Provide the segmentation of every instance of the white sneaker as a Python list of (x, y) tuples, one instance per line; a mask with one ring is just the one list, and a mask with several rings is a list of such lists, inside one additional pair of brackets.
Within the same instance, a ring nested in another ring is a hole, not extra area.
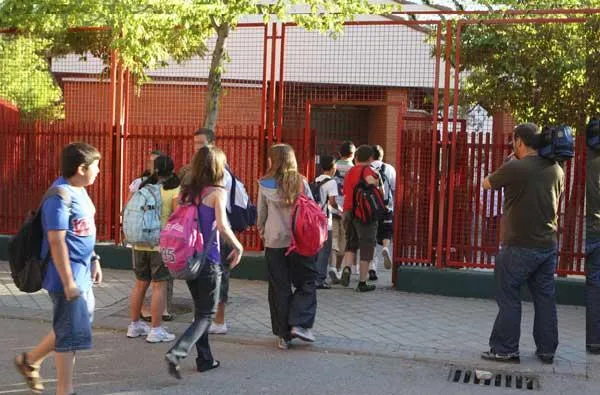
[(228, 330), (227, 324), (226, 323), (220, 324), (213, 322), (212, 322), (209, 328), (209, 334), (218, 334), (223, 335), (227, 334)]
[(152, 343), (166, 342), (170, 342), (176, 339), (176, 337), (174, 334), (168, 333), (162, 326), (157, 328), (152, 328), (146, 339), (147, 342)]
[(291, 333), (292, 337), (297, 337), (304, 341), (309, 342), (313, 342), (315, 341), (315, 337), (310, 329), (304, 328), (298, 326), (294, 326), (293, 328), (292, 326)]
[(386, 246), (382, 250), (383, 261), (385, 269), (390, 270), (392, 267), (392, 262), (389, 250)]
[(127, 332), (127, 337), (130, 338), (135, 338), (141, 336), (147, 336), (150, 331), (150, 327), (145, 323), (140, 321), (136, 322), (133, 322), (129, 324)]

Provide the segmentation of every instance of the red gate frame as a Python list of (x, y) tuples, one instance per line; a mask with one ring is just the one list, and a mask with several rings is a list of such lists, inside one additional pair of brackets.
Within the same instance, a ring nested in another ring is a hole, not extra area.
[[(562, 19), (547, 17), (539, 17), (523, 19), (514, 17), (508, 18), (458, 20), (456, 23), (456, 31), (454, 47), (455, 51), (455, 65), (454, 74), (453, 101), (452, 105), (454, 114), (458, 114), (460, 79), (461, 49), (461, 36), (463, 26), (476, 24), (495, 25), (505, 25), (551, 23), (559, 23), (563, 24), (574, 23), (585, 23), (588, 19), (584, 17), (575, 17), (571, 16)], [(531, 12), (528, 14), (553, 15), (559, 14), (574, 15), (591, 15), (600, 13), (600, 9), (591, 9), (554, 10), (542, 10), (538, 12)], [(561, 251), (559, 251), (559, 263), (556, 270), (560, 274), (581, 274), (581, 270), (565, 269), (561, 269), (562, 266), (572, 267), (574, 259), (582, 260), (582, 256), (573, 251), (572, 261), (566, 265), (562, 265)], [(445, 99), (444, 108), (444, 129), (443, 138), (447, 140), (448, 132), (448, 123), (445, 116), (449, 113), (449, 104)], [(456, 139), (454, 139), (451, 150), (450, 156), (445, 163), (450, 163), (452, 171), (454, 164), (454, 160), (456, 152)], [(450, 253), (451, 239), (447, 236), (446, 252), (445, 256), (446, 262), (450, 262)], [(445, 227), (449, 231), (451, 231), (453, 219), (451, 214)], [(453, 198), (453, 193), (450, 193), (449, 209), (449, 213), (452, 214)], [(576, 192), (576, 196), (583, 200), (583, 196), (584, 192), (579, 191), (580, 187)], [(449, 59), (450, 51), (451, 46), (447, 45), (446, 50), (447, 59)], [(585, 149), (578, 149), (576, 154), (585, 155)], [(579, 230), (579, 240), (582, 240), (583, 226)], [(446, 91), (449, 91), (450, 80), (446, 79)], [(526, 15), (529, 13), (519, 12), (514, 12), (513, 15)], [(456, 130), (456, 118), (453, 121), (453, 130)], [(450, 29), (448, 28), (446, 33), (450, 36)], [(438, 262), (441, 266), (441, 253)], [(579, 209), (583, 211), (583, 203)], [(450, 188), (454, 188), (451, 182)], [(448, 21), (449, 27), (452, 22)], [(560, 215), (559, 217), (559, 227), (560, 225)], [(450, 177), (453, 178), (453, 172)], [(448, 61), (446, 64), (448, 69)], [(444, 98), (448, 98), (447, 94)], [(577, 140), (583, 141), (581, 138)]]

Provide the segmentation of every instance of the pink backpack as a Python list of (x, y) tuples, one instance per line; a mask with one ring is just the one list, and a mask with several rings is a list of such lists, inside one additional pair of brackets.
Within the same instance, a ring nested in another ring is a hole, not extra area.
[(162, 259), (174, 279), (191, 280), (195, 279), (206, 261), (204, 251), (204, 239), (199, 227), (199, 219), (198, 206), (191, 204), (181, 204), (171, 215), (167, 223), (160, 234), (159, 246)]
[(300, 194), (296, 200), (292, 208), (292, 242), (286, 253), (286, 256), (293, 252), (303, 256), (316, 256), (327, 240), (328, 236), (328, 219), (318, 204), (304, 194)]

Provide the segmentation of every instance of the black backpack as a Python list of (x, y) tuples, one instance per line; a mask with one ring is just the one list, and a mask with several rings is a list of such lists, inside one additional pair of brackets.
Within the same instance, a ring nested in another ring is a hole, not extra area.
[(318, 182), (314, 182), (309, 184), (310, 189), (313, 196), (314, 201), (320, 205), (321, 207), (325, 206), (328, 197), (325, 197), (325, 200), (321, 195), (321, 186), (333, 179), (330, 177), (328, 177)]
[[(381, 183), (384, 187), (385, 188), (389, 188), (389, 181), (386, 175), (385, 174), (386, 164), (382, 163), (378, 170), (381, 179)], [(384, 202), (387, 207), (389, 204), (389, 196), (391, 196), (391, 193), (386, 193), (388, 196), (387, 200), (384, 195)], [(385, 185), (387, 184), (388, 186)]]
[(46, 192), (41, 201), (39, 208), (30, 212), (25, 221), (15, 236), (11, 237), (8, 244), (9, 264), (12, 278), (15, 284), (20, 291), (30, 293), (39, 291), (42, 287), (43, 278), (50, 258), (50, 251), (45, 258), (41, 258), (41, 251), (43, 236), (41, 213), (42, 206), (46, 199), (52, 196), (58, 195), (70, 208), (71, 204), (71, 198), (68, 192), (64, 188), (58, 187), (52, 187)]
[(589, 122), (586, 128), (586, 142), (589, 148), (593, 150), (600, 150), (600, 118), (593, 117)]

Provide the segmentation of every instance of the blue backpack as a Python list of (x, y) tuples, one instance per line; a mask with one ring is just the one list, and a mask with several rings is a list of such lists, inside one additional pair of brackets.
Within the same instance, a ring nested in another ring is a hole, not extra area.
[(231, 228), (235, 232), (242, 232), (246, 230), (250, 227), (256, 224), (257, 216), (257, 208), (251, 202), (244, 186), (242, 182), (238, 180), (232, 171), (227, 166), (225, 171), (228, 171), (232, 179), (229, 201), (230, 205), (230, 212), (227, 213)]
[(586, 142), (589, 148), (593, 150), (600, 150), (600, 118), (592, 118), (588, 124), (586, 130)]
[(561, 162), (571, 159), (575, 156), (574, 147), (574, 139), (572, 129), (566, 125), (559, 125), (561, 126), (544, 127), (541, 133), (538, 151), (540, 156), (554, 161)]
[(123, 214), (123, 229), (126, 243), (133, 244), (139, 244), (151, 246), (156, 246), (159, 242), (161, 227), (160, 216), (162, 205), (160, 189), (160, 185), (147, 184), (133, 195), (126, 205)]

